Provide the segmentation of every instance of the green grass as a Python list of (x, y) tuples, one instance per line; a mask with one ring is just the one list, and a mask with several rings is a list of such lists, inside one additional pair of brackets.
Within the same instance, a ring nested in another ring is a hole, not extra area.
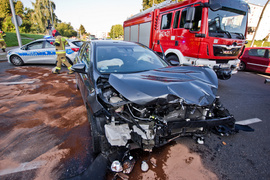
[[(16, 33), (10, 32), (6, 32), (5, 43), (6, 41), (7, 47), (18, 46), (18, 42)], [(20, 34), (21, 36), (21, 40), (23, 45), (28, 43), (34, 40), (39, 39), (44, 37), (44, 35), (32, 34), (25, 34), (24, 33)]]

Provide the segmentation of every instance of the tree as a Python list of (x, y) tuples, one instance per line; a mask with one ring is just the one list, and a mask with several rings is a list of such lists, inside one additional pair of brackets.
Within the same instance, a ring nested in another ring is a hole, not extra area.
[(79, 29), (80, 35), (83, 35), (87, 33), (83, 25), (80, 25)]
[[(32, 1), (32, 4), (34, 8), (34, 10), (31, 18), (35, 28), (37, 31), (38, 32), (44, 33), (46, 29), (47, 23), (48, 18), (49, 20), (53, 19), (55, 24), (57, 23), (57, 18), (54, 12), (54, 11), (56, 7), (53, 1), (47, 0), (36, 0), (36, 1), (34, 4)], [(52, 14), (52, 16), (50, 15)], [(53, 18), (51, 17), (53, 16)], [(52, 13), (51, 12), (52, 10)]]
[(7, 17), (7, 16), (11, 14), (11, 10), (10, 7), (9, 0), (1, 0), (0, 3), (0, 18), (4, 18), (3, 19)]
[(116, 24), (118, 25), (113, 25), (111, 28), (111, 30), (109, 34), (111, 38), (118, 38), (122, 36), (123, 36), (124, 32), (123, 30), (123, 26), (120, 24)]
[[(155, 5), (156, 4), (158, 4), (167, 0), (143, 0), (143, 10), (145, 10), (152, 7), (154, 2)], [(178, 2), (183, 1), (185, 0), (178, 0)]]
[(56, 29), (62, 36), (68, 37), (77, 36), (77, 33), (71, 25), (70, 23), (66, 23), (62, 22), (63, 23), (58, 23)]
[(20, 32), (28, 33), (36, 31), (35, 30), (35, 29), (33, 30), (31, 29), (35, 27), (32, 27), (31, 17), (33, 12), (34, 12), (34, 10), (29, 8), (25, 8), (24, 11), (23, 18), (22, 16), (23, 22), (24, 23), (20, 26), (19, 30), (20, 28)]
[(16, 1), (18, 2), (14, 3), (14, 8), (17, 16), (18, 15), (23, 15), (24, 11), (24, 7), (22, 2), (20, 1)]
[[(3, 29), (5, 31), (15, 31), (15, 27), (12, 22), (11, 19), (12, 19), (12, 15), (10, 5), (9, 0), (1, 0), (0, 3), (0, 19), (1, 17), (0, 24), (0, 29)], [(21, 1), (13, 1), (14, 4), (16, 15), (20, 15), (22, 18), (23, 14), (23, 5)]]

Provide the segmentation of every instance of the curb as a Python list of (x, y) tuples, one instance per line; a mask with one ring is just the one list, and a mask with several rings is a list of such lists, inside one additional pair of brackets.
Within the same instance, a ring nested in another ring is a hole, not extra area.
[(7, 52), (2, 52), (1, 48), (0, 50), (0, 61), (7, 61), (7, 53), (8, 51), (19, 47), (20, 46), (14, 46), (12, 47), (8, 47), (4, 50)]

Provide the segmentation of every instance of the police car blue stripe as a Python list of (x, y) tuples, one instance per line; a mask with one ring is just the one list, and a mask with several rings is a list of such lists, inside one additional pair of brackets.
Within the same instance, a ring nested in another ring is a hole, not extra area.
[(75, 52), (71, 49), (66, 49), (66, 53), (69, 54), (71, 54)]
[(36, 51), (32, 52), (34, 51), (30, 52), (22, 52), (24, 53), (18, 52), (14, 52), (17, 54), (21, 56), (41, 56), (52, 55), (56, 55), (55, 51), (46, 51), (40, 52)]

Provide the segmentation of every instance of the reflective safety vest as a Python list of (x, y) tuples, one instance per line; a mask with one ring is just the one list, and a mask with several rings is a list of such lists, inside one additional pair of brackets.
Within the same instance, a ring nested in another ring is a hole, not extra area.
[(7, 35), (3, 33), (0, 33), (0, 41), (4, 41), (3, 37), (5, 37)]
[(66, 53), (65, 46), (65, 45), (69, 44), (68, 43), (65, 38), (64, 38), (61, 36), (57, 36), (54, 45), (55, 43), (56, 50), (56, 54), (62, 54)]

